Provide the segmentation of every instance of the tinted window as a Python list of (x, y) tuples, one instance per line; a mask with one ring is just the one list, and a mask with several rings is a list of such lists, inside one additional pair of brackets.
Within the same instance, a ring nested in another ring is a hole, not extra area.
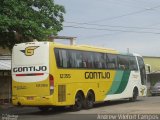
[(99, 69), (104, 68), (106, 68), (106, 57), (104, 53), (94, 53), (94, 64), (95, 68)]
[(136, 59), (134, 56), (129, 56), (129, 68), (130, 70), (134, 70), (137, 71), (138, 69), (138, 68), (137, 64)]
[(107, 68), (110, 69), (116, 69), (117, 67), (117, 55), (110, 54), (106, 54), (107, 58)]
[(94, 53), (92, 52), (84, 52), (85, 58), (86, 56), (87, 64), (87, 68), (95, 68), (94, 63)]
[(59, 50), (58, 53), (60, 62), (59, 60), (59, 66), (66, 68), (69, 67), (69, 61), (68, 57), (67, 50)]
[(137, 64), (136, 62), (136, 58), (133, 56), (129, 56), (113, 54), (105, 53), (94, 52), (84, 51), (67, 49), (63, 49), (55, 48), (55, 52), (57, 67), (64, 68), (77, 68), (94, 69), (113, 69), (130, 70), (138, 70)]
[(129, 61), (128, 56), (122, 55), (118, 55), (118, 68), (122, 70), (129, 70)]
[(77, 51), (67, 50), (68, 52), (69, 62), (69, 66), (67, 67), (71, 68), (76, 67), (74, 68), (82, 67), (82, 61), (81, 54)]

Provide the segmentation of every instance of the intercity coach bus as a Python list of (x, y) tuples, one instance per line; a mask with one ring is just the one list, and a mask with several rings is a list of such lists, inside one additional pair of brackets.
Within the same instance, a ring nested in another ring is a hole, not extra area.
[(145, 67), (142, 56), (137, 54), (125, 53), (121, 53), (113, 49), (101, 48), (91, 46), (83, 45), (67, 45), (59, 44), (52, 42), (30, 42), (26, 43), (16, 44), (13, 49), (12, 56), (12, 101), (13, 105), (20, 106), (36, 106), (40, 108), (40, 110), (47, 110), (52, 107), (57, 106), (71, 106), (75, 110), (79, 110), (83, 108), (87, 108), (88, 109), (93, 107), (94, 103), (125, 98), (129, 99), (131, 101), (135, 101), (138, 96), (146, 96), (147, 89), (146, 86), (146, 80)]

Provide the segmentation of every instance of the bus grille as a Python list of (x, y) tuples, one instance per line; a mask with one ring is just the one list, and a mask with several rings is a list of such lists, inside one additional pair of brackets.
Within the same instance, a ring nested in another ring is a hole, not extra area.
[(58, 85), (58, 102), (62, 102), (66, 101), (66, 85)]

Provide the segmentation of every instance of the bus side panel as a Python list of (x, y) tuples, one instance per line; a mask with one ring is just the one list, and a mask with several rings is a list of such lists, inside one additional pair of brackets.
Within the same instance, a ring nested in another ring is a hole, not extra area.
[[(126, 86), (122, 86), (118, 85), (120, 84), (120, 81), (124, 81), (123, 77), (120, 77), (124, 75), (116, 74), (119, 75), (119, 78), (118, 80), (115, 79), (113, 83), (114, 83), (111, 88), (112, 88), (107, 95), (105, 99), (106, 100), (112, 100), (124, 98), (131, 98), (133, 95), (133, 91), (136, 86), (138, 89), (138, 93), (139, 91), (138, 95), (141, 96), (146, 96), (147, 89), (146, 86), (141, 84), (141, 79), (140, 72), (138, 71), (131, 71), (130, 75), (128, 79), (128, 84), (127, 82)], [(124, 90), (120, 92), (116, 92), (121, 89), (125, 89)], [(117, 79), (118, 77), (118, 76), (116, 77)]]
[[(75, 97), (77, 92), (80, 90), (83, 92), (85, 97), (87, 96), (87, 92), (90, 90), (93, 90), (95, 94), (95, 99), (97, 102), (100, 101), (104, 101), (104, 99), (106, 96), (106, 94), (109, 90), (111, 86), (115, 76), (115, 71), (113, 70), (83, 70), (65, 69), (56, 69), (55, 75), (54, 75), (56, 83), (55, 85), (54, 98), (56, 103), (54, 104), (57, 105), (73, 105), (75, 101)], [(96, 77), (95, 73), (103, 73), (103, 75), (102, 76), (98, 76)], [(110, 73), (109, 78), (105, 78), (105, 73)]]

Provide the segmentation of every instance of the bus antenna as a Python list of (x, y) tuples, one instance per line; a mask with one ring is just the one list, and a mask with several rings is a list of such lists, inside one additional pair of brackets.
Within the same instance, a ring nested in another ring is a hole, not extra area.
[(50, 41), (54, 42), (56, 40), (54, 39), (59, 39), (70, 40), (70, 45), (75, 45), (75, 43), (76, 37), (72, 37), (64, 36), (49, 36), (48, 40), (49, 38), (49, 42)]

